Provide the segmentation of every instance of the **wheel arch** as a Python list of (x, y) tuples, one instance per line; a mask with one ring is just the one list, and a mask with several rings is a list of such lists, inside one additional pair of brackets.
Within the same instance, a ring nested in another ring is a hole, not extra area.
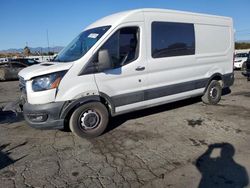
[(74, 101), (70, 101), (66, 102), (64, 106), (61, 111), (60, 116), (61, 119), (65, 119), (67, 122), (74, 111), (75, 109), (84, 104), (91, 102), (100, 102), (104, 105), (105, 105), (110, 115), (113, 116), (115, 112), (115, 110), (114, 106), (110, 97), (104, 93), (100, 93), (100, 95), (98, 95), (86, 96), (78, 99)]
[(111, 98), (112, 97), (110, 97), (106, 94), (101, 92), (99, 93), (101, 101), (107, 108), (111, 116), (114, 116), (115, 114), (115, 107), (113, 102)]
[(61, 119), (67, 119), (67, 117), (71, 115), (74, 110), (83, 104), (85, 104), (89, 102), (100, 102), (101, 100), (100, 101), (100, 96), (94, 95), (92, 96), (88, 96), (77, 99), (73, 101), (69, 101), (64, 104), (64, 106), (61, 111), (60, 116)]
[(204, 95), (208, 87), (211, 82), (211, 81), (215, 80), (220, 81), (221, 86), (223, 87), (223, 75), (220, 73), (216, 73), (211, 76), (210, 77), (207, 82), (205, 87), (205, 91), (204, 89), (203, 93)]

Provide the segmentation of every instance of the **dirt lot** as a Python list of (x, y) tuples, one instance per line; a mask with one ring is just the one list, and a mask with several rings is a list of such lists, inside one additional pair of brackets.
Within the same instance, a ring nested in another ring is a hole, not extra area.
[[(250, 172), (250, 83), (237, 71), (235, 83), (232, 88), (232, 93), (223, 97), (219, 105), (213, 106), (204, 105), (199, 99), (186, 100), (117, 117), (111, 123), (110, 131), (98, 138), (90, 140), (79, 139), (69, 132), (57, 131), (42, 131), (33, 129), (27, 126), (21, 116), (17, 117), (9, 112), (0, 112), (0, 187), (135, 187), (199, 187), (243, 187), (248, 185), (248, 179)], [(18, 94), (18, 82), (0, 82), (0, 106), (15, 99)]]

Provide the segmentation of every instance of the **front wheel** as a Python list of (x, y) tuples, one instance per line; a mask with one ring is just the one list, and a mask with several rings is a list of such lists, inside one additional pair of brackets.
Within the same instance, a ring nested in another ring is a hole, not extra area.
[(206, 104), (210, 104), (214, 105), (216, 104), (220, 101), (222, 92), (222, 88), (220, 82), (216, 80), (212, 80), (206, 90), (203, 96), (202, 97), (202, 101)]
[(71, 131), (76, 135), (82, 138), (87, 138), (96, 137), (102, 134), (105, 130), (108, 124), (109, 116), (107, 109), (102, 103), (96, 102), (90, 102), (92, 103), (87, 103), (77, 108), (73, 113), (70, 119), (69, 126)]

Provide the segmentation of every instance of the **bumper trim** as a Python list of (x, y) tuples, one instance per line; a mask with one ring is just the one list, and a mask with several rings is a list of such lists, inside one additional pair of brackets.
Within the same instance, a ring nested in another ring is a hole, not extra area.
[[(62, 119), (60, 118), (60, 114), (64, 104), (64, 102), (55, 102), (51, 103), (45, 104), (34, 105), (27, 103), (24, 104), (23, 109), (23, 114), (26, 121), (31, 127), (39, 129), (60, 129), (64, 128), (64, 119)], [(48, 116), (48, 118), (44, 121), (41, 122), (33, 121), (28, 117), (32, 114), (34, 116), (41, 114), (47, 114)]]

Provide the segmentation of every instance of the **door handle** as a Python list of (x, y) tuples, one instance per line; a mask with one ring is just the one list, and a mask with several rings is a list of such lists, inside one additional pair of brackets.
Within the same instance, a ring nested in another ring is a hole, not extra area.
[(138, 71), (142, 71), (145, 70), (145, 67), (143, 66), (139, 66), (134, 70)]

